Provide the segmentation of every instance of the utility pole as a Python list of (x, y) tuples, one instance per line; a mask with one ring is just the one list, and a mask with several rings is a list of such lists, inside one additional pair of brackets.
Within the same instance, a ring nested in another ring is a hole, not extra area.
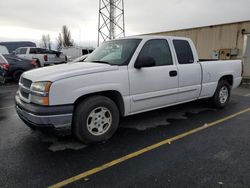
[(102, 42), (122, 37), (126, 36), (125, 35), (125, 31), (124, 12), (124, 1), (122, 0), (99, 0), (99, 10), (98, 31), (98, 47)]

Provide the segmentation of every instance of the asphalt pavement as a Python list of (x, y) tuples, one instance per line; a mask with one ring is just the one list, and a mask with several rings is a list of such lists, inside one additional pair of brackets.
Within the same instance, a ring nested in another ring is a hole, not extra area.
[(250, 89), (243, 87), (234, 91), (230, 102), (225, 109), (215, 109), (205, 100), (172, 107), (124, 118), (121, 122), (120, 127), (114, 136), (106, 142), (87, 146), (79, 142), (72, 137), (58, 137), (30, 130), (17, 116), (14, 106), (14, 96), (17, 89), (16, 85), (11, 84), (6, 86), (0, 86), (0, 187), (46, 187), (50, 186), (59, 187), (145, 187), (241, 187), (250, 187), (250, 109)]

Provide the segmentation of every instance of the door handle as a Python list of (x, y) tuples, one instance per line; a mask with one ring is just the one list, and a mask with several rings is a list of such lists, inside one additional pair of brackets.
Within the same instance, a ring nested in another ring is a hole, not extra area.
[(170, 71), (169, 74), (170, 77), (174, 77), (178, 75), (177, 71), (175, 69), (174, 71)]

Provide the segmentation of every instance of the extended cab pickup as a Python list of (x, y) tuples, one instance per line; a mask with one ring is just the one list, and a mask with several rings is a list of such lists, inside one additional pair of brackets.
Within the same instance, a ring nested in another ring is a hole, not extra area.
[(106, 42), (94, 51), (84, 62), (43, 68), (26, 72), (22, 76), (19, 83), (20, 87), (15, 98), (16, 102), (16, 110), (22, 120), (30, 127), (38, 127), (42, 128), (49, 127), (55, 130), (60, 130), (71, 129), (73, 134), (81, 141), (87, 143), (103, 141), (111, 137), (118, 127), (120, 117), (127, 116), (156, 109), (205, 98), (210, 98), (216, 107), (224, 107), (229, 101), (231, 89), (238, 87), (242, 78), (242, 64), (240, 60), (212, 61), (200, 61), (193, 43), (190, 39), (177, 37), (155, 36), (139, 36), (115, 40)]
[(67, 59), (67, 57), (60, 52), (41, 48), (33, 47), (21, 47), (17, 49), (13, 52), (13, 53), (19, 57), (30, 60), (34, 60), (33, 59), (37, 60), (37, 63), (39, 67), (43, 67), (45, 66), (59, 64), (66, 63)]

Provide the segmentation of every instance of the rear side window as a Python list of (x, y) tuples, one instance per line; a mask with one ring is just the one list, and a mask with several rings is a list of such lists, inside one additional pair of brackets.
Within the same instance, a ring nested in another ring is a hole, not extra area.
[(190, 64), (194, 63), (194, 58), (192, 50), (188, 41), (184, 40), (173, 40), (174, 47), (177, 55), (177, 57), (179, 64)]
[(82, 55), (84, 55), (88, 54), (88, 50), (86, 49), (82, 49)]
[(37, 54), (46, 54), (47, 52), (47, 50), (45, 49), (40, 48), (36, 48)]
[(40, 48), (30, 48), (30, 52), (28, 53), (33, 54), (51, 54), (52, 52), (46, 49)]
[(154, 39), (152, 40), (148, 40), (150, 41), (146, 42), (141, 51), (138, 58), (147, 57), (151, 57), (155, 60), (156, 66), (162, 66), (169, 65), (173, 65), (172, 57), (170, 49), (168, 43), (165, 39)]
[(33, 54), (37, 54), (37, 49), (35, 48), (30, 48), (30, 52), (28, 53)]

